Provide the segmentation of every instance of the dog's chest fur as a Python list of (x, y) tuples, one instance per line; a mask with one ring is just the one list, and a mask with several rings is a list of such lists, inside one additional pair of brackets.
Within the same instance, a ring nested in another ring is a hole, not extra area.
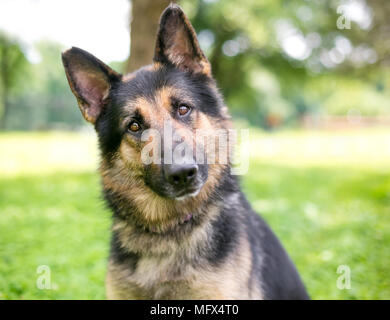
[(195, 242), (210, 241), (210, 239), (200, 239), (203, 237), (198, 234), (191, 247), (177, 246), (176, 251), (162, 255), (154, 254), (137, 255), (137, 261), (125, 261), (119, 262), (110, 260), (107, 278), (107, 292), (108, 298), (121, 299), (254, 299), (262, 299), (262, 294), (259, 286), (250, 287), (251, 265), (251, 255), (248, 243), (244, 237), (240, 237), (239, 250), (231, 252), (228, 259), (222, 263), (215, 265), (200, 253), (203, 249), (207, 250), (208, 244)]

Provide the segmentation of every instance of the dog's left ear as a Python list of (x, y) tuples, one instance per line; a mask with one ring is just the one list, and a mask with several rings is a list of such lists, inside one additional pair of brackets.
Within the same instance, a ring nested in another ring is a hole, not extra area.
[(196, 73), (202, 73), (211, 76), (211, 65), (202, 51), (197, 40), (196, 32), (180, 7), (175, 4), (170, 4), (164, 11), (160, 19), (160, 23), (158, 32), (154, 60), (155, 62), (165, 64), (171, 64), (184, 71), (190, 71)]

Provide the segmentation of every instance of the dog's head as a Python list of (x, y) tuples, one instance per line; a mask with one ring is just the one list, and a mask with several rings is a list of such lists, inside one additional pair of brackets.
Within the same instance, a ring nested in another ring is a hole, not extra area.
[[(152, 64), (125, 76), (118, 73), (90, 54), (78, 48), (72, 48), (63, 53), (63, 62), (71, 89), (77, 99), (81, 111), (85, 119), (94, 125), (98, 135), (102, 158), (102, 171), (105, 187), (124, 193), (131, 191), (144, 205), (157, 197), (172, 201), (206, 196), (218, 182), (220, 175), (227, 163), (208, 163), (204, 156), (202, 162), (195, 156), (210, 151), (205, 146), (207, 139), (219, 130), (229, 128), (226, 109), (212, 77), (210, 64), (199, 46), (195, 31), (181, 9), (176, 5), (170, 5), (162, 14), (158, 31), (154, 59)], [(218, 160), (218, 152), (214, 147), (215, 156)]]

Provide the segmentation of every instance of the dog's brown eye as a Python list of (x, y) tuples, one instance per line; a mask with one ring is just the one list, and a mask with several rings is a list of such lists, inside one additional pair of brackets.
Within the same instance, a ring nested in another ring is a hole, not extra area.
[(180, 116), (183, 116), (189, 113), (191, 109), (191, 108), (185, 105), (180, 105), (178, 109), (178, 112)]
[(139, 131), (141, 127), (140, 126), (138, 122), (134, 121), (133, 121), (129, 124), (128, 128), (131, 132), (135, 132)]

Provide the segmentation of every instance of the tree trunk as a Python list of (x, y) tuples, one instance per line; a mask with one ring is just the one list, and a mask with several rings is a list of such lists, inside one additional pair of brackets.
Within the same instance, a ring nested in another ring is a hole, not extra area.
[(172, 2), (176, 2), (178, 1), (164, 0), (132, 0), (132, 7), (131, 11), (132, 17), (130, 23), (131, 37), (130, 56), (126, 62), (125, 73), (131, 72), (145, 65), (152, 63), (155, 46), (155, 39), (160, 16), (163, 10)]

